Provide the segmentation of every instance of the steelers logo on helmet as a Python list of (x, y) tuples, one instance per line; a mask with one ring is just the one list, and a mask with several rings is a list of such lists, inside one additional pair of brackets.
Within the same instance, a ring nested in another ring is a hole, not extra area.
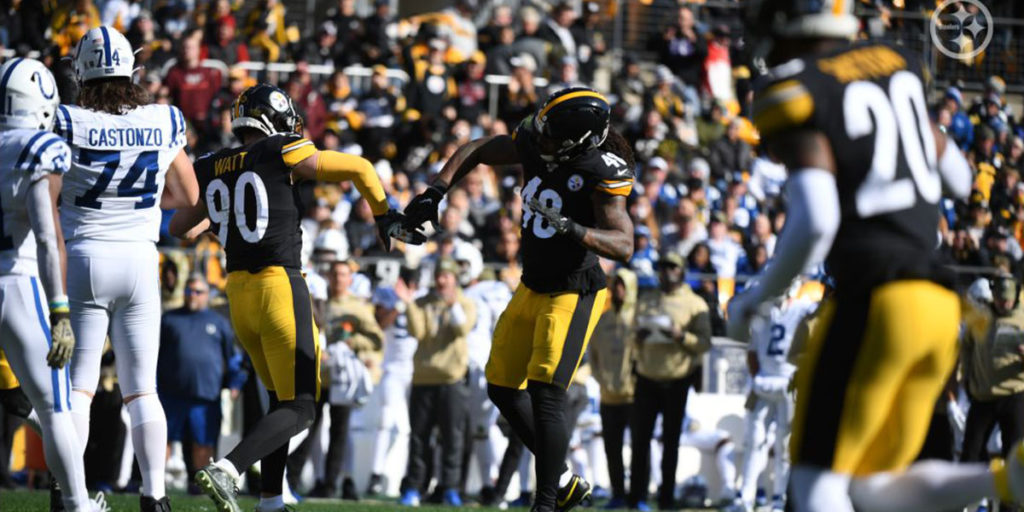
[(286, 112), (288, 109), (288, 100), (285, 96), (281, 91), (272, 91), (269, 96), (269, 103), (273, 109), (279, 112)]
[(245, 90), (239, 97), (232, 111), (232, 129), (238, 136), (239, 130), (248, 129), (256, 130), (268, 136), (280, 133), (301, 133), (303, 125), (302, 119), (296, 112), (291, 101), (285, 93), (277, 87), (266, 83), (260, 83)]
[(537, 144), (541, 158), (549, 162), (566, 162), (600, 146), (607, 137), (611, 110), (610, 105), (603, 95), (587, 87), (571, 87), (553, 93), (544, 103), (534, 118), (534, 125)]

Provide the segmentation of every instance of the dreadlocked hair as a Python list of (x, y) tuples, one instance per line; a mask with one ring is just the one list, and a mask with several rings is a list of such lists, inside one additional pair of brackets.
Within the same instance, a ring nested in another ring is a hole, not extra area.
[(149, 92), (141, 86), (121, 77), (91, 80), (82, 84), (79, 92), (78, 105), (91, 110), (118, 115), (124, 114), (133, 109), (152, 103), (152, 98)]
[(609, 132), (605, 140), (600, 147), (600, 149), (614, 154), (625, 160), (629, 169), (634, 170), (636, 165), (635, 158), (632, 149), (628, 141), (615, 129), (610, 127)]

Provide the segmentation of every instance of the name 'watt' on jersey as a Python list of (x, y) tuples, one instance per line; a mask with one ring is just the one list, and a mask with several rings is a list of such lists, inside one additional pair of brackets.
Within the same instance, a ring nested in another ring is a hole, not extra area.
[(296, 270), (301, 268), (300, 251), (302, 246), (300, 224), (303, 207), (297, 190), (293, 185), (291, 168), (317, 151), (310, 140), (294, 134), (278, 134), (264, 138), (245, 146), (221, 150), (202, 157), (194, 163), (200, 187), (200, 196), (205, 202), (213, 231), (225, 247), (228, 271), (245, 270), (256, 272), (268, 266), (279, 266)]

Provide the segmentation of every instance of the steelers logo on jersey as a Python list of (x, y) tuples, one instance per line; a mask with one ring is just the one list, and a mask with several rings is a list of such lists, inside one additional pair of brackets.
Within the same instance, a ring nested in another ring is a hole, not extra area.
[(284, 94), (279, 91), (273, 91), (269, 96), (269, 102), (272, 107), (279, 112), (283, 112), (287, 111), (288, 107), (288, 101)]
[(584, 184), (583, 178), (578, 174), (574, 174), (569, 177), (567, 182), (567, 186), (570, 191), (575, 192), (581, 190)]

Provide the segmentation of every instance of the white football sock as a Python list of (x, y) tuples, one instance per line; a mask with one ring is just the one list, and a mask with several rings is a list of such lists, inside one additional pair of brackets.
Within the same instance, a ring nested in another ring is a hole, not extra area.
[(850, 485), (850, 497), (860, 512), (926, 512), (938, 510), (959, 510), (984, 498), (997, 496), (994, 478), (986, 463), (958, 464), (935, 460), (916, 463), (904, 472), (879, 474), (853, 480)]
[(230, 460), (223, 458), (213, 463), (214, 465), (225, 472), (237, 483), (240, 479), (240, 474), (238, 470)]
[(131, 435), (143, 482), (141, 494), (158, 500), (165, 496), (165, 473), (167, 441), (167, 423), (163, 408), (156, 394), (150, 393), (136, 397), (126, 405), (132, 424)]
[(257, 507), (257, 512), (270, 511), (282, 510), (285, 506), (283, 495), (278, 495), (271, 497), (261, 497)]
[(65, 508), (70, 511), (81, 510), (89, 510), (90, 499), (86, 488), (84, 466), (77, 435), (73, 431), (74, 427), (70, 411), (57, 413), (50, 410), (45, 410), (40, 413), (34, 412), (41, 428), (44, 447), (44, 455), (48, 468), (60, 484)]
[(80, 456), (84, 456), (84, 452), (89, 438), (90, 422), (91, 404), (94, 397), (76, 390), (70, 393), (72, 421), (73, 421), (75, 430), (78, 436), (79, 443), (78, 445), (81, 451)]
[(560, 488), (566, 486), (570, 481), (573, 474), (571, 469), (567, 469), (559, 476), (559, 480), (558, 484)]
[(25, 419), (26, 425), (30, 428), (35, 432), (41, 436), (42, 432), (39, 417), (34, 407), (33, 409)]

